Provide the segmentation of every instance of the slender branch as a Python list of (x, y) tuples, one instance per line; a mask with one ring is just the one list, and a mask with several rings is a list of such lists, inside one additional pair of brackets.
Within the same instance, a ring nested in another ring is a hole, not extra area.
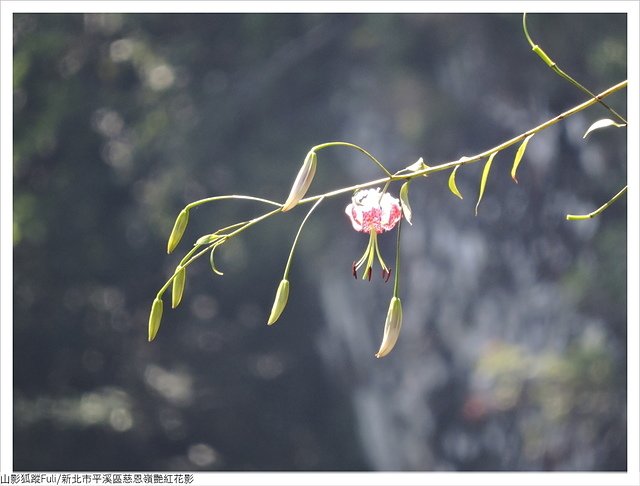
[(342, 146), (356, 149), (364, 154), (386, 173), (389, 177), (392, 175), (376, 158), (363, 148), (351, 143), (347, 142), (337, 141), (329, 142), (314, 146), (311, 150), (316, 152), (325, 148), (333, 146)]
[[(545, 122), (503, 143), (473, 156), (428, 167), (424, 169), (404, 174), (397, 173), (391, 174), (371, 155), (363, 149), (353, 144), (345, 142), (330, 142), (315, 146), (314, 149), (318, 150), (331, 146), (345, 146), (355, 148), (368, 156), (380, 166), (389, 175), (387, 177), (335, 190), (319, 195), (308, 197), (301, 200), (299, 204), (314, 202), (338, 195), (381, 184), (388, 184), (394, 181), (407, 180), (454, 168), (461, 165), (465, 165), (477, 162), (494, 153), (505, 149), (523, 140), (530, 135), (537, 133), (587, 108), (622, 89), (628, 85), (628, 81), (625, 80), (611, 87), (589, 100), (568, 110)], [(224, 237), (225, 241), (239, 234), (254, 225), (280, 212), (282, 204), (258, 197), (238, 195), (227, 195), (207, 198), (192, 202), (186, 206), (187, 210), (208, 202), (229, 199), (241, 199), (262, 202), (278, 207), (247, 222)], [(185, 268), (222, 241), (218, 240), (209, 245), (202, 251), (194, 253), (201, 247), (197, 245), (181, 260), (180, 265)], [(572, 217), (567, 219), (586, 219), (594, 216), (603, 211), (618, 198), (626, 189), (626, 187), (603, 206), (590, 215)], [(159, 299), (168, 288), (175, 277), (174, 273), (157, 294)]]
[[(457, 160), (429, 167), (423, 164), (418, 165), (423, 169), (414, 170), (415, 163), (404, 169), (392, 174), (376, 159), (361, 147), (345, 142), (330, 142), (313, 147), (312, 152), (332, 146), (344, 146), (357, 149), (366, 155), (387, 174), (387, 177), (335, 190), (300, 200), (298, 204), (316, 202), (303, 220), (298, 230), (286, 265), (284, 282), (288, 285), (286, 278), (295, 248), (303, 226), (316, 207), (326, 198), (384, 183), (385, 191), (391, 182), (410, 179), (477, 162), (511, 146), (587, 108), (627, 86), (626, 80), (611, 87), (587, 101), (497, 146), (471, 157), (463, 157)], [(150, 341), (155, 336), (162, 313), (162, 296), (179, 274), (184, 276), (184, 269), (204, 254), (261, 221), (282, 212), (283, 204), (258, 197), (237, 195), (228, 195), (202, 199), (188, 204), (179, 215), (176, 226), (184, 215), (188, 216), (189, 210), (202, 204), (225, 199), (241, 199), (262, 202), (277, 208), (248, 221), (234, 224), (218, 230), (210, 236), (214, 236), (221, 231), (238, 228), (227, 234), (221, 234), (213, 241), (204, 240), (196, 243), (192, 249), (183, 257), (178, 266), (179, 270), (172, 275), (158, 292), (150, 316)], [(569, 220), (593, 218), (615, 202), (627, 189), (626, 185), (619, 193), (597, 210), (587, 215), (566, 215)], [(394, 289), (394, 297), (397, 298), (399, 289), (400, 245), (400, 222), (398, 227)], [(176, 230), (175, 225), (170, 241)], [(182, 237), (183, 227), (178, 238)], [(269, 325), (275, 322), (270, 319)], [(374, 256), (370, 253), (369, 258)]]
[(568, 214), (566, 217), (567, 220), (573, 220), (571, 221), (580, 220), (584, 220), (593, 218), (601, 213), (605, 210), (610, 206), (627, 191), (628, 187), (626, 184), (619, 192), (608, 201), (599, 208), (592, 212), (588, 214), (584, 215), (572, 215)]
[(273, 201), (257, 197), (241, 195), (225, 195), (219, 196), (211, 197), (195, 201), (188, 204), (184, 209), (188, 210), (203, 204), (220, 200), (231, 199), (240, 199), (261, 202), (272, 205), (280, 207), (281, 205), (280, 203)]
[[(308, 197), (301, 200), (298, 204), (304, 204), (369, 187), (382, 184), (388, 184), (394, 181), (407, 180), (450, 169), (460, 165), (465, 165), (477, 162), (493, 153), (498, 152), (518, 143), (531, 135), (539, 132), (597, 103), (600, 99), (605, 98), (626, 87), (628, 83), (626, 80), (609, 88), (593, 98), (564, 112), (545, 122), (499, 145), (473, 156), (433, 166), (406, 174), (391, 174), (384, 169), (390, 176), (335, 190), (319, 195)], [(187, 205), (188, 209), (207, 202), (225, 199), (244, 199), (262, 202), (277, 206), (278, 208), (251, 220), (236, 230), (228, 234), (225, 239), (233, 237), (257, 223), (280, 212), (282, 204), (264, 199), (250, 196), (232, 195), (228, 196), (217, 196), (196, 201)], [(325, 147), (339, 145), (352, 147), (369, 154), (365, 150), (355, 145), (344, 142), (329, 142), (313, 147), (318, 150)], [(186, 261), (184, 257), (182, 266), (188, 265), (212, 247), (211, 244), (207, 249), (194, 256)], [(166, 290), (171, 281), (173, 276), (163, 288), (159, 294)]]
[(459, 165), (465, 165), (477, 162), (494, 153), (503, 150), (520, 142), (530, 135), (537, 133), (550, 127), (561, 121), (574, 115), (597, 103), (602, 99), (607, 97), (628, 86), (628, 81), (626, 80), (611, 87), (587, 101), (568, 110), (545, 122), (503, 143), (491, 148), (471, 157), (448, 162), (433, 166), (406, 174), (397, 174), (384, 178), (378, 179), (328, 192), (323, 194), (309, 197), (300, 200), (298, 204), (303, 204), (313, 202), (322, 197), (330, 197), (389, 182), (401, 180), (409, 180), (421, 176), (425, 176), (434, 173), (451, 169)]
[[(536, 54), (557, 74), (585, 93), (593, 98), (597, 96), (573, 78), (557, 66), (557, 65), (538, 45), (534, 43), (529, 34), (526, 22), (526, 13), (524, 13), (522, 21), (523, 23), (523, 29), (528, 42)], [(626, 120), (612, 108), (602, 100), (598, 100), (599, 103), (625, 124), (627, 124)]]
[(398, 223), (397, 236), (396, 247), (395, 270), (394, 280), (393, 297), (398, 297), (399, 291), (400, 262), (400, 239), (402, 223), (402, 217)]
[[(196, 260), (212, 249), (223, 242), (219, 240), (209, 245), (207, 245), (205, 249), (197, 253), (194, 253), (203, 245), (197, 245), (189, 251), (181, 261), (179, 266), (186, 268)], [(229, 239), (261, 221), (279, 212), (281, 204), (275, 203), (279, 208), (252, 219), (236, 230), (226, 235), (223, 239), (225, 241)], [(177, 274), (174, 273), (157, 293), (157, 297), (161, 298), (163, 293), (168, 289)], [(250, 197), (241, 197), (245, 199)], [(224, 195), (219, 197), (224, 198)]]
[(285, 268), (284, 272), (283, 279), (287, 279), (296, 246), (304, 225), (312, 213), (316, 208), (324, 199), (322, 196), (310, 209), (305, 217), (302, 221), (299, 227), (296, 235), (293, 242), (287, 262)]

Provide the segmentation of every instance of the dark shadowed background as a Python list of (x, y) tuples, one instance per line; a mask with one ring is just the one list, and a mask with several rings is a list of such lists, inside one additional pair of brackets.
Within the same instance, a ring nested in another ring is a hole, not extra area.
[[(598, 105), (532, 138), (515, 185), (508, 176), (515, 148), (497, 155), (478, 217), (473, 215), (482, 163), (460, 169), (457, 179), (464, 201), (448, 192), (446, 172), (412, 183), (413, 226), (403, 225), (401, 291), (405, 319), (399, 342), (388, 358), (375, 359), (392, 286), (376, 278), (370, 283), (353, 280), (350, 263), (362, 253), (368, 236), (354, 232), (344, 213), (348, 195), (323, 204), (307, 224), (292, 266), (290, 303), (275, 328), (265, 324), (296, 228), (306, 210), (299, 208), (255, 227), (219, 250), (218, 263), (225, 277), (214, 276), (205, 260), (190, 267), (183, 305), (173, 312), (165, 301), (165, 316), (156, 341), (146, 343), (150, 301), (197, 236), (264, 211), (256, 202), (222, 202), (195, 210), (177, 254), (166, 255), (166, 240), (179, 210), (190, 201), (210, 195), (247, 194), (283, 201), (309, 147), (340, 139), (363, 145), (394, 172), (422, 157), (432, 165), (483, 151), (585, 100), (586, 96), (554, 74), (532, 52), (523, 35), (520, 15), (373, 14), (15, 14), (14, 25), (14, 469), (23, 470), (626, 470), (626, 198), (593, 221), (567, 222), (564, 214), (593, 211), (626, 183), (626, 130), (608, 129), (582, 140), (586, 127), (609, 114)], [(530, 33), (561, 67), (596, 92), (626, 78), (626, 15), (530, 15)], [(321, 152), (312, 194), (380, 177), (379, 171), (356, 151), (335, 148)], [(393, 261), (395, 235), (383, 235), (380, 242), (387, 261)], [(627, 97), (622, 92), (607, 100), (624, 115)]]

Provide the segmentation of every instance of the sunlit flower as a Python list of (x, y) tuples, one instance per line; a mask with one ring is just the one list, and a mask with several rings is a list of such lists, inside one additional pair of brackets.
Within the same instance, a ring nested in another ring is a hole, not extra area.
[(390, 270), (383, 261), (378, 245), (377, 234), (393, 229), (402, 216), (402, 211), (399, 201), (386, 192), (382, 193), (379, 188), (360, 190), (354, 195), (351, 203), (347, 206), (345, 211), (351, 221), (353, 228), (357, 231), (370, 234), (368, 246), (359, 261), (354, 261), (352, 269), (353, 274), (357, 279), (357, 271), (366, 263), (362, 278), (371, 280), (372, 266), (376, 256), (382, 268), (382, 276), (386, 282), (390, 276)]

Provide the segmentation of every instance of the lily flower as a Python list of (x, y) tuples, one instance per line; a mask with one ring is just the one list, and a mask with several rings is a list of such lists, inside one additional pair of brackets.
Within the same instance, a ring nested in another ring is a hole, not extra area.
[(385, 282), (390, 278), (391, 271), (386, 265), (381, 255), (378, 244), (377, 235), (386, 231), (393, 229), (402, 216), (402, 212), (399, 200), (386, 193), (382, 193), (380, 189), (367, 189), (358, 191), (352, 198), (352, 202), (346, 207), (345, 212), (349, 217), (355, 231), (369, 233), (369, 242), (362, 256), (357, 262), (353, 262), (352, 271), (355, 278), (357, 278), (357, 271), (365, 264), (365, 268), (362, 278), (370, 280), (374, 261), (376, 256), (380, 264)]

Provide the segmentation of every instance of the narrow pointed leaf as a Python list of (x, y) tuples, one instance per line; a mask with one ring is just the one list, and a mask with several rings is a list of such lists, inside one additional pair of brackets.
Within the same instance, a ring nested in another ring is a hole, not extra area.
[(148, 332), (148, 341), (151, 342), (155, 337), (159, 329), (161, 321), (163, 310), (163, 302), (161, 298), (156, 297), (153, 302), (151, 310), (149, 319)]
[(529, 141), (534, 134), (532, 133), (526, 137), (518, 149), (515, 156), (513, 165), (511, 171), (511, 176), (514, 181), (518, 183), (516, 176), (517, 171), (522, 159)]
[(477, 216), (478, 212), (478, 208), (483, 196), (485, 189), (487, 180), (491, 167), (494, 158), (497, 152), (491, 154), (484, 167), (481, 179), (479, 194), (477, 202), (475, 209), (475, 215)]
[(176, 269), (175, 276), (172, 283), (172, 308), (176, 308), (181, 302), (185, 286), (186, 278), (186, 269), (179, 265)]
[(403, 215), (407, 222), (411, 225), (412, 211), (409, 202), (409, 198), (408, 196), (410, 181), (406, 181), (401, 187), (399, 196), (400, 198), (400, 203)]
[(455, 195), (461, 199), (463, 199), (463, 197), (457, 187), (455, 177), (456, 177), (456, 173), (460, 166), (461, 165), (457, 165), (452, 171), (449, 178), (448, 182), (448, 186), (451, 192)]
[(627, 126), (623, 123), (617, 123), (610, 119), (602, 119), (595, 122), (588, 128), (583, 137), (584, 140), (593, 131), (612, 126), (614, 126), (619, 128)]

